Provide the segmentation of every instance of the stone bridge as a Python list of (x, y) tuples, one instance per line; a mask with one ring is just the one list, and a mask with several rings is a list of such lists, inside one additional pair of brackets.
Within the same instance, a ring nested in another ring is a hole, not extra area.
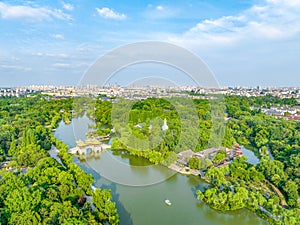
[(77, 143), (77, 146), (73, 148), (72, 148), (68, 151), (72, 154), (83, 155), (85, 155), (93, 153), (98, 153), (102, 152), (111, 147), (112, 146), (107, 144), (101, 143), (93, 143), (95, 144), (87, 143)]

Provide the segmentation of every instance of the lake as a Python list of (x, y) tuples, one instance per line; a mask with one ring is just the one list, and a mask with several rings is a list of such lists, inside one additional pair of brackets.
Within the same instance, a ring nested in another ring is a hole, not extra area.
[[(81, 161), (74, 156), (74, 162), (86, 171), (95, 177), (95, 187), (107, 188), (111, 189), (114, 201), (116, 202), (118, 211), (120, 215), (121, 225), (154, 225), (152, 224), (162, 225), (263, 225), (269, 224), (247, 209), (224, 213), (213, 210), (203, 202), (196, 199), (195, 190), (202, 189), (208, 185), (198, 177), (178, 174), (162, 166), (153, 166), (145, 159), (132, 156), (125, 151), (109, 151), (95, 157), (89, 157)], [(85, 140), (85, 135), (88, 131), (88, 124), (94, 123), (85, 116), (81, 118), (74, 118), (71, 124), (67, 125), (61, 122), (55, 132), (55, 136), (71, 147), (76, 146), (76, 140)], [(167, 197), (172, 203), (172, 206), (167, 206), (164, 201)]]

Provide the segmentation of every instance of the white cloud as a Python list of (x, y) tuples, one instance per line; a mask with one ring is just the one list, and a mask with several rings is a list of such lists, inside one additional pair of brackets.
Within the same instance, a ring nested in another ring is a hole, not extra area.
[(74, 10), (74, 6), (72, 4), (63, 2), (62, 5), (65, 10), (70, 11)]
[(87, 67), (91, 65), (91, 63), (89, 62), (80, 62), (75, 65), (78, 67)]
[(70, 68), (73, 66), (71, 64), (67, 63), (55, 63), (54, 62), (53, 67), (58, 68)]
[(103, 49), (103, 46), (98, 44), (92, 43), (84, 43), (80, 44), (79, 46), (77, 46), (76, 50), (80, 52), (89, 52), (87, 53), (96, 52), (94, 51), (98, 52), (101, 49)]
[(59, 9), (52, 9), (45, 7), (34, 7), (22, 5), (11, 5), (4, 3), (0, 2), (0, 14), (3, 19), (20, 19), (33, 22), (36, 21), (48, 20), (52, 18), (60, 19), (65, 20), (69, 20), (71, 19), (70, 15), (64, 13)]
[(64, 38), (65, 37), (61, 34), (55, 34), (51, 36), (55, 37), (54, 38), (63, 40)]
[(49, 57), (58, 58), (67, 59), (72, 57), (68, 55), (63, 53), (45, 53), (37, 52), (39, 53), (35, 53), (31, 54), (34, 56), (43, 57)]
[(180, 12), (180, 9), (175, 7), (169, 6), (158, 5), (154, 6), (152, 4), (148, 4), (147, 7), (147, 8), (143, 13), (145, 18), (153, 20), (154, 19), (163, 19), (172, 18), (176, 18)]
[(169, 37), (169, 41), (182, 44), (187, 43), (193, 45), (215, 45), (215, 44), (227, 46), (230, 44), (234, 44), (243, 41), (260, 41), (264, 40), (266, 41), (271, 40), (276, 41), (283, 40), (294, 37), (300, 33), (300, 1), (286, 0), (267, 0), (263, 5), (255, 5), (239, 14), (230, 16), (226, 16), (211, 20), (206, 20), (202, 21), (182, 35), (174, 35)]
[(269, 3), (274, 4), (280, 5), (278, 4), (283, 4), (283, 5), (295, 7), (296, 6), (300, 6), (300, 1), (298, 0), (265, 0)]
[(300, 6), (296, 7), (293, 1), (272, 1), (268, 0), (235, 14), (230, 15), (208, 20), (201, 21), (193, 27), (182, 34), (169, 34), (167, 39), (172, 43), (185, 47), (200, 55), (215, 74), (221, 85), (243, 85), (247, 86), (256, 85), (294, 85), (299, 83), (299, 63), (297, 63), (300, 53)]
[(160, 11), (164, 10), (164, 7), (160, 5), (159, 5), (155, 7), (157, 8), (156, 9)]
[(70, 63), (56, 63), (52, 64), (52, 69), (73, 69), (78, 68), (87, 67), (91, 64), (90, 63), (84, 62), (74, 62)]
[(126, 19), (126, 15), (124, 14), (118, 13), (114, 11), (113, 10), (106, 7), (102, 7), (104, 8), (99, 9), (101, 8), (96, 8), (96, 10), (100, 16), (105, 17), (103, 18), (111, 19), (122, 20)]
[(32, 70), (32, 68), (20, 66), (18, 65), (7, 65), (3, 64), (5, 65), (1, 64), (3, 65), (0, 64), (0, 69), (9, 70), (17, 70), (27, 72)]

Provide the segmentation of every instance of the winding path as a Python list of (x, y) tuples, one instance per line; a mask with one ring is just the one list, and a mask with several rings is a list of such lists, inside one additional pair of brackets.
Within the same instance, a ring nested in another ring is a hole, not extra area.
[(266, 181), (272, 188), (277, 194), (278, 196), (281, 200), (281, 205), (284, 206), (288, 206), (287, 202), (286, 201), (284, 196), (278, 188), (273, 185), (270, 181), (266, 180)]

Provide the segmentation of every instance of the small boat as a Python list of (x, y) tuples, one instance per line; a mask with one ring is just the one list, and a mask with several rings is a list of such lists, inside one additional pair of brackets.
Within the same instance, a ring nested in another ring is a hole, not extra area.
[(169, 199), (166, 199), (165, 202), (166, 205), (171, 206), (172, 203), (171, 202)]

